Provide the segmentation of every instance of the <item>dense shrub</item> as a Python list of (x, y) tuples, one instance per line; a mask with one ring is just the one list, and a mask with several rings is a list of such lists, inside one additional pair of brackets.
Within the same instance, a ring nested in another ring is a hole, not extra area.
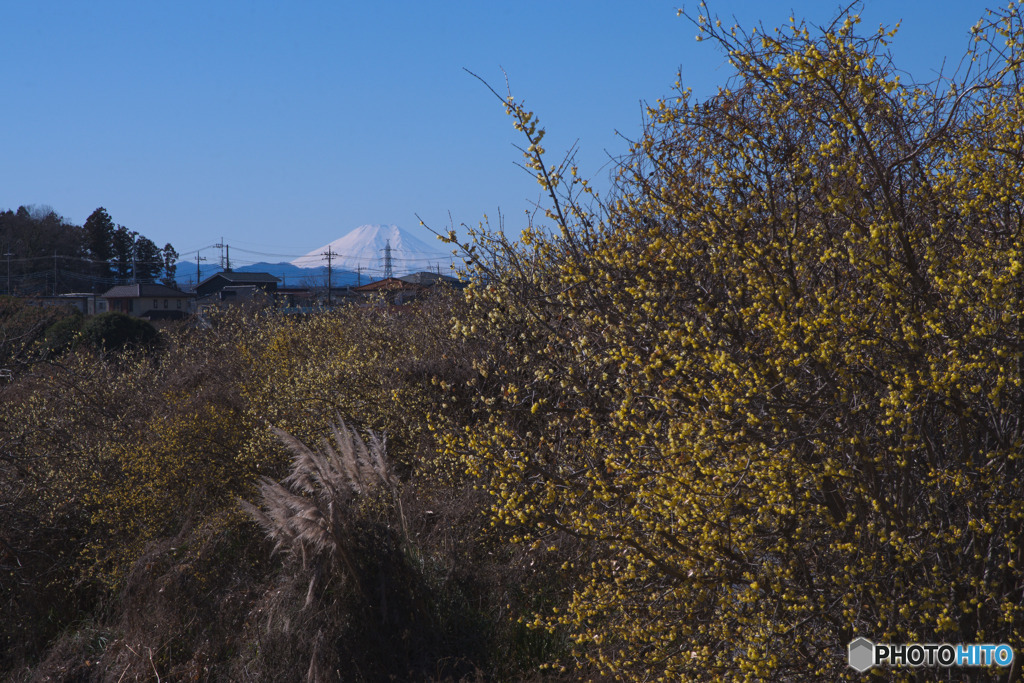
[(857, 16), (843, 15), (824, 33), (799, 24), (775, 33), (728, 31), (704, 14), (693, 22), (726, 50), (738, 75), (714, 97), (696, 103), (686, 90), (650, 109), (650, 125), (620, 169), (616, 190), (604, 204), (589, 200), (574, 170), (545, 164), (537, 120), (508, 98), (507, 109), (528, 139), (527, 161), (551, 196), (552, 231), (530, 224), (517, 244), (486, 231), (476, 239), (482, 283), (469, 291), (473, 311), (458, 326), (465, 340), (484, 335), (494, 347), (476, 363), (476, 416), (467, 423), (438, 419), (450, 455), (487, 483), (493, 521), (513, 538), (544, 549), (569, 534), (585, 549), (565, 565), (578, 578), (557, 603), (538, 611), (534, 626), (571, 629), (578, 656), (619, 677), (701, 680), (834, 680), (855, 675), (843, 658), (847, 643), (859, 634), (878, 642), (1012, 642), (1024, 641), (1022, 414), (1024, 199), (1020, 134), (1024, 113), (1020, 73), (1024, 44), (1021, 16), (1014, 8), (976, 27), (968, 72), (931, 86), (901, 83), (886, 51), (886, 33), (856, 34)]
[[(513, 678), (559, 647), (558, 639), (526, 631), (513, 620), (532, 599), (530, 585), (544, 583), (527, 554), (506, 549), (481, 536), (480, 495), (469, 485), (450, 486), (432, 474), (426, 414), (433, 410), (459, 411), (455, 400), (443, 405), (435, 382), (464, 383), (469, 366), (465, 345), (449, 341), (450, 317), (459, 302), (435, 300), (401, 311), (344, 310), (301, 318), (241, 307), (215, 316), (209, 326), (172, 329), (159, 349), (98, 356), (84, 348), (66, 354), (59, 364), (42, 364), (0, 392), (7, 410), (0, 413), (0, 526), (6, 549), (0, 578), (6, 618), (0, 626), (0, 671), (28, 665), (37, 677), (95, 676), (102, 670), (139, 678), (157, 671), (166, 678), (252, 678), (289, 681), (304, 677), (312, 661), (323, 670), (345, 661), (361, 670), (422, 677), (494, 671)], [(304, 442), (318, 443), (340, 411), (353, 423), (387, 434), (406, 526), (398, 527), (394, 495), (363, 507), (352, 522), (369, 602), (355, 598), (342, 574), (324, 580), (308, 608), (310, 568), (271, 555), (256, 526), (237, 515), (237, 497), (254, 500), (260, 477), (283, 478), (290, 459), (273, 430), (284, 426)], [(389, 586), (388, 617), (381, 622), (380, 582)]]
[(118, 312), (107, 312), (89, 318), (81, 328), (81, 342), (101, 351), (109, 352), (132, 348), (145, 348), (153, 345), (159, 337), (156, 329), (147, 321)]
[(0, 368), (15, 368), (22, 367), (38, 359), (38, 343), (42, 341), (47, 330), (53, 325), (66, 318), (78, 316), (77, 312), (69, 307), (35, 305), (26, 300), (0, 295)]
[(48, 326), (45, 331), (42, 342), (42, 354), (48, 358), (58, 357), (77, 343), (79, 334), (86, 319), (76, 310), (74, 313)]

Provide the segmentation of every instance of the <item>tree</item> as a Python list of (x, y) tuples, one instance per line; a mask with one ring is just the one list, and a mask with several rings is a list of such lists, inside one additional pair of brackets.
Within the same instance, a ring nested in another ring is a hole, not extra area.
[(162, 281), (165, 285), (177, 288), (177, 282), (175, 278), (177, 265), (176, 265), (179, 255), (170, 243), (166, 243), (162, 251), (164, 277)]
[(1024, 636), (1024, 502), (1021, 456), (1024, 445), (1024, 159), (1020, 139), (1024, 115), (1022, 16), (1012, 7), (977, 24), (963, 71), (930, 84), (902, 83), (886, 49), (893, 31), (858, 35), (856, 14), (844, 13), (822, 33), (800, 23), (776, 32), (728, 30), (703, 10), (692, 22), (726, 51), (737, 75), (717, 95), (699, 103), (685, 90), (649, 109), (649, 125), (621, 165), (611, 198), (600, 202), (570, 164), (546, 165), (538, 120), (511, 97), (501, 99), (528, 142), (526, 164), (549, 194), (551, 229), (528, 223), (518, 244), (483, 228), (465, 249), (481, 278), (467, 293), (475, 312), (455, 330), (490, 347), (475, 367), (475, 417), (467, 425), (435, 416), (449, 454), (486, 483), (493, 522), (517, 540), (545, 549), (567, 534), (586, 548), (564, 566), (570, 589), (532, 624), (570, 632), (581, 657), (618, 676), (700, 680), (830, 680), (853, 677), (841, 653), (858, 634), (879, 642), (1020, 642)]
[(111, 248), (116, 276), (123, 283), (133, 276), (134, 270), (133, 258), (134, 260), (135, 242), (139, 234), (119, 224), (112, 234)]
[(86, 234), (86, 244), (88, 256), (96, 263), (96, 275), (107, 278), (113, 274), (109, 263), (114, 257), (113, 243), (115, 228), (112, 220), (104, 207), (98, 207), (87, 219), (84, 226)]
[(134, 279), (141, 282), (154, 282), (164, 269), (164, 252), (151, 240), (143, 236), (137, 236), (133, 248)]
[[(59, 285), (70, 287), (87, 286), (92, 269), (84, 258), (85, 234), (81, 228), (70, 224), (62, 217), (48, 207), (31, 206), (0, 212), (0, 247), (2, 290), (7, 291), (7, 270), (9, 265), (11, 292), (40, 293), (52, 287), (52, 265), (55, 254), (60, 257)], [(44, 269), (40, 268), (41, 263), (49, 263), (51, 267)]]

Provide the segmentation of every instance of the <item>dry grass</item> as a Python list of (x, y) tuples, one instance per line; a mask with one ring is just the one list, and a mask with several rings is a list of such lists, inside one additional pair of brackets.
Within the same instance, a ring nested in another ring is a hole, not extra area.
[(359, 501), (383, 488), (397, 501), (397, 482), (387, 462), (385, 440), (370, 432), (368, 444), (339, 418), (333, 428), (333, 441), (325, 439), (318, 450), (313, 450), (286, 432), (275, 428), (275, 433), (293, 454), (292, 472), (281, 484), (268, 477), (261, 478), (261, 508), (241, 500), (242, 507), (258, 522), (274, 545), (274, 552), (283, 551), (301, 560), (302, 567), (314, 569), (307, 589), (306, 606), (312, 605), (320, 578), (339, 568), (344, 570), (345, 577), (353, 581), (357, 591), (365, 596), (366, 592), (354, 555), (353, 525)]

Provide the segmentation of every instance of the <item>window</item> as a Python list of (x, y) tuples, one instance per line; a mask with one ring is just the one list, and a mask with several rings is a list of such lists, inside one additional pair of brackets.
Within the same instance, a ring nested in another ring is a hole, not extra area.
[(158, 306), (158, 301), (157, 299), (153, 299), (153, 308), (157, 308)]
[(180, 309), (182, 308), (182, 301), (180, 298), (176, 300), (177, 302), (177, 308)]
[(166, 309), (168, 308), (168, 301), (169, 300), (165, 299), (163, 301), (163, 308)]

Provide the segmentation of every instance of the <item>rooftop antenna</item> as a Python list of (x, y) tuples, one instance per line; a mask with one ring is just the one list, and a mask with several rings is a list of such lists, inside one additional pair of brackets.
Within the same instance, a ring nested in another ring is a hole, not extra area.
[(384, 255), (383, 261), (384, 269), (384, 279), (393, 278), (392, 256), (391, 251), (390, 241), (388, 238), (385, 248), (383, 249)]

